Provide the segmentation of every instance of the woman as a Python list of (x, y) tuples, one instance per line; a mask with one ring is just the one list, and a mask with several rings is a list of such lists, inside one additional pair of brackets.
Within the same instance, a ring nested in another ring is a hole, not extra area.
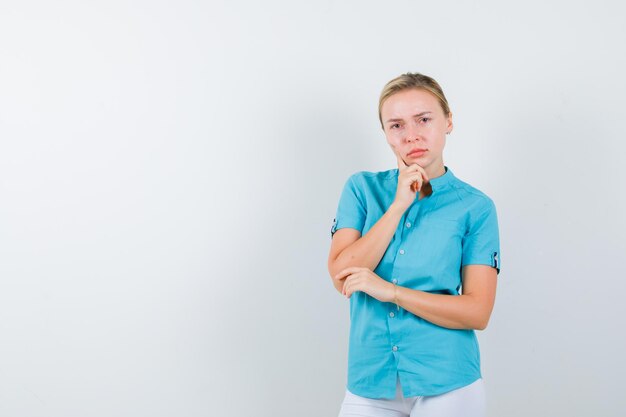
[(443, 161), (443, 151), (447, 136), (453, 128), (452, 115), (440, 85), (433, 78), (417, 73), (406, 73), (392, 80), (384, 87), (379, 100), (379, 118), (388, 143), (396, 156), (398, 168), (381, 172), (357, 172), (345, 183), (331, 232), (332, 240), (328, 264), (335, 288), (350, 300), (350, 331), (348, 381), (340, 416), (360, 416), (481, 417), (485, 415), (485, 393), (480, 367), (480, 355), (475, 330), (485, 330), (493, 308), (499, 264), (499, 238), (496, 211), (492, 200), (474, 187), (457, 179)]

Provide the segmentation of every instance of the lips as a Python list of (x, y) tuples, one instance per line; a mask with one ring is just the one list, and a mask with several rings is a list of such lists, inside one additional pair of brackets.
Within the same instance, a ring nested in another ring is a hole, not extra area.
[(408, 155), (408, 157), (418, 157), (424, 154), (427, 150), (425, 149), (413, 149)]

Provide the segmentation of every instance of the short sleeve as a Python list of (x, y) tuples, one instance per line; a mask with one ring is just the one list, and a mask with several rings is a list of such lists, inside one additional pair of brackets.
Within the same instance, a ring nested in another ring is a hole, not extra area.
[(362, 232), (365, 223), (366, 215), (366, 210), (362, 193), (357, 185), (358, 181), (358, 172), (347, 179), (341, 194), (336, 214), (331, 230), (331, 239), (337, 229), (346, 228), (353, 228)]
[(500, 259), (499, 230), (496, 209), (492, 200), (488, 199), (484, 207), (475, 218), (471, 218), (469, 228), (467, 233), (463, 239), (463, 245), (462, 266), (473, 264), (491, 265), (500, 273)]

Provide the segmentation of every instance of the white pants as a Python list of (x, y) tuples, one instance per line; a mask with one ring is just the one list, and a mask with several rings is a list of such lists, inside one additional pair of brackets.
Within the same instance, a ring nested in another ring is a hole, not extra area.
[(404, 397), (401, 390), (399, 377), (396, 382), (396, 399), (372, 399), (358, 396), (347, 390), (340, 410), (339, 417), (486, 417), (486, 399), (483, 379), (481, 378), (466, 386), (439, 395), (427, 396)]

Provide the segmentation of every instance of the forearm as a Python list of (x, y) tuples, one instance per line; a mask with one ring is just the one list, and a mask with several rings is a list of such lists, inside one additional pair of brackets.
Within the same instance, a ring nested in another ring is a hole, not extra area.
[(344, 249), (337, 257), (333, 263), (333, 272), (337, 273), (346, 268), (354, 266), (364, 267), (374, 270), (378, 265), (389, 245), (397, 229), (397, 227), (406, 209), (392, 204), (385, 213), (372, 227), (368, 232), (349, 246)]
[(468, 294), (458, 295), (436, 294), (404, 287), (397, 286), (396, 292), (398, 305), (408, 311), (426, 320), (442, 327), (453, 329), (472, 329), (483, 330), (486, 326), (486, 322), (489, 316), (485, 312), (483, 306), (476, 297)]

